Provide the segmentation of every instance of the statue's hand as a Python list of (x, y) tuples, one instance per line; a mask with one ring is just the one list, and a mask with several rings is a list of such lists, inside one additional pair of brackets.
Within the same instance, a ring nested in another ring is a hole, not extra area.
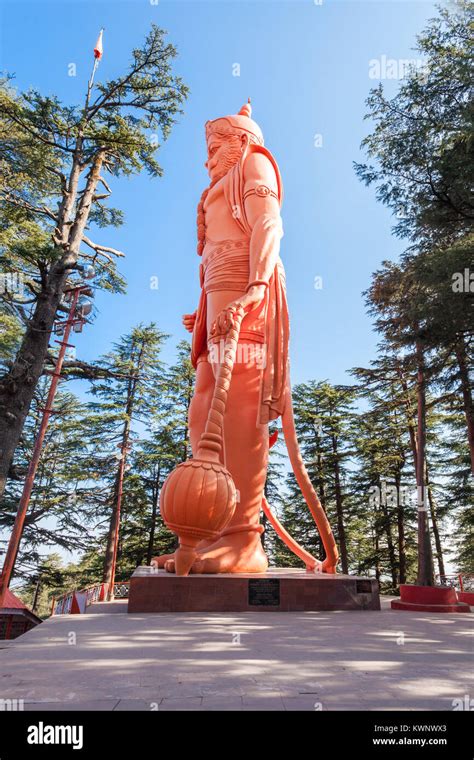
[(186, 330), (191, 333), (193, 332), (194, 327), (196, 319), (197, 312), (195, 310), (195, 312), (191, 314), (187, 314), (183, 315), (182, 320), (182, 322)]
[(243, 307), (246, 314), (260, 301), (264, 294), (264, 288), (255, 287), (239, 298), (229, 303), (217, 316), (215, 320), (211, 325), (210, 336), (212, 338), (217, 336), (226, 335), (234, 324), (234, 320), (237, 309)]
[(209, 337), (214, 338), (217, 336), (226, 335), (234, 324), (235, 320), (236, 311), (243, 306), (246, 312), (248, 310), (249, 304), (245, 300), (245, 295), (241, 298), (239, 298), (235, 301), (232, 301), (223, 309), (219, 313), (212, 324)]
[(226, 335), (234, 324), (235, 310), (237, 304), (241, 305), (240, 302), (232, 302), (219, 313), (210, 328), (210, 337), (213, 338), (217, 336), (221, 336)]

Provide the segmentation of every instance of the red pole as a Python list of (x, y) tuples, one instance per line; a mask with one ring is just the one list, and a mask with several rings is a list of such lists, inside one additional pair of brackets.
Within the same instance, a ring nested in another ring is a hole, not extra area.
[(4, 600), (10, 581), (23, 531), (24, 524), (36, 474), (43, 444), (62, 368), (71, 328), (75, 320), (74, 316), (80, 292), (85, 286), (80, 286), (72, 290), (72, 301), (65, 327), (63, 340), (59, 342), (60, 349), (52, 378), (50, 387), (38, 434), (34, 445), (33, 452), (13, 528), (5, 558), (2, 573), (0, 577), (0, 609), (4, 604)]
[(114, 547), (110, 581), (107, 596), (108, 601), (112, 601), (114, 598), (114, 587), (116, 566), (118, 549), (118, 545), (120, 522), (121, 503), (123, 490), (123, 482), (126, 454), (129, 448), (126, 442), (121, 448), (122, 454), (119, 467), (119, 474), (117, 494), (114, 543)]

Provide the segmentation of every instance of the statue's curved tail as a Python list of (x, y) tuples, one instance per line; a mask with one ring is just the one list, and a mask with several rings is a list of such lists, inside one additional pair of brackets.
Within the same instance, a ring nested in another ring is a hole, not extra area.
[(294, 554), (305, 563), (307, 571), (312, 572), (316, 572), (321, 571), (322, 563), (297, 543), (280, 522), (277, 517), (273, 514), (265, 497), (262, 497), (262, 510), (270, 523), (279, 537)]
[[(264, 511), (277, 533), (292, 551), (304, 561), (308, 569), (317, 569), (326, 573), (336, 573), (336, 567), (339, 555), (333, 534), (327, 517), (312, 484), (302, 458), (296, 434), (291, 393), (291, 390), (288, 383), (286, 391), (286, 398), (284, 411), (282, 415), (282, 424), (283, 432), (291, 465), (298, 484), (308, 507), (316, 524), (327, 556), (321, 564), (297, 544), (273, 515), (269, 516), (270, 511), (267, 503)], [(314, 566), (310, 561), (314, 559)]]

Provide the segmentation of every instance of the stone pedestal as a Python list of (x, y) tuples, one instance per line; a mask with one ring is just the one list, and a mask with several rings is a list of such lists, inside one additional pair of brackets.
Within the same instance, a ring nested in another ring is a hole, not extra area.
[(333, 575), (310, 573), (297, 569), (271, 569), (263, 574), (235, 574), (203, 575), (192, 574), (185, 577), (178, 577), (165, 571), (145, 566), (137, 568), (131, 577), (127, 612), (236, 612), (352, 610), (380, 610), (378, 582), (374, 579), (343, 575)]

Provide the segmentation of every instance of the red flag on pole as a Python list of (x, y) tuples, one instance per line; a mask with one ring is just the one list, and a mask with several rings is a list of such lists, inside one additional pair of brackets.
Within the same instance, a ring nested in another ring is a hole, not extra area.
[(101, 29), (98, 38), (94, 47), (94, 56), (96, 59), (100, 60), (103, 54), (103, 29)]

